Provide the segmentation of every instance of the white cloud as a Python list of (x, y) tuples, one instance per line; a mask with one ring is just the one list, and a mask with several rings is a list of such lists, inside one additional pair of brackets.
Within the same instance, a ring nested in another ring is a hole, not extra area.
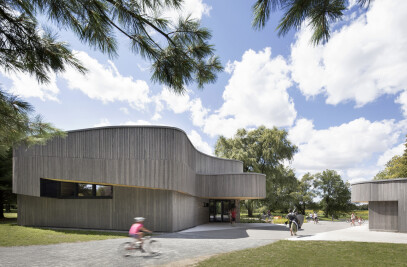
[(124, 107), (122, 107), (118, 109), (124, 113), (124, 114), (128, 115), (129, 113), (129, 112), (128, 108)]
[[(189, 106), (190, 96), (189, 98), (189, 94), (188, 90), (185, 94), (178, 94), (174, 93), (168, 89), (169, 88), (164, 87), (161, 93), (157, 96), (159, 101), (164, 101), (170, 110), (177, 114), (182, 113), (188, 110)], [(159, 105), (158, 105), (161, 110), (163, 108)]]
[(194, 130), (192, 130), (188, 135), (188, 136), (195, 148), (204, 153), (209, 155), (213, 155), (213, 151), (211, 146), (209, 144), (202, 140), (201, 135), (200, 137), (199, 133)]
[(256, 52), (252, 50), (246, 51), (242, 57), (242, 61), (233, 61), (234, 68), (230, 79), (223, 94), (224, 102), (220, 109), (208, 116), (205, 122), (204, 131), (212, 136), (220, 134), (230, 137), (234, 134), (238, 128), (264, 125), (268, 127), (278, 126), (276, 127), (291, 126), (295, 119), (297, 113), (296, 112), (293, 101), (288, 95), (287, 90), (292, 84), (289, 77), (289, 68), (283, 57), (279, 56), (271, 58), (271, 48), (266, 48), (262, 51)]
[(395, 101), (397, 103), (401, 104), (401, 108), (405, 117), (407, 117), (407, 91), (403, 91), (397, 98)]
[(279, 56), (271, 59), (271, 48), (266, 48), (262, 51), (256, 52), (252, 50), (245, 51), (241, 61), (233, 61), (232, 75), (223, 93), (224, 102), (220, 109), (213, 112), (209, 109), (204, 107), (200, 98), (190, 98), (190, 91), (183, 95), (178, 95), (171, 92), (165, 88), (159, 95), (155, 96), (156, 110), (154, 117), (158, 116), (165, 107), (177, 114), (186, 112), (190, 112), (193, 125), (202, 127), (203, 131), (211, 136), (222, 135), (229, 137), (233, 136), (238, 128), (244, 128), (257, 127), (261, 125), (268, 127), (278, 126), (276, 127), (291, 126), (295, 119), (297, 113), (296, 112), (293, 101), (288, 95), (287, 90), (291, 85), (289, 77), (289, 68), (283, 57)]
[[(368, 162), (371, 160), (374, 154), (383, 153), (395, 145), (398, 141), (399, 136), (401, 135), (400, 126), (392, 120), (387, 120), (372, 122), (363, 118), (359, 118), (348, 123), (322, 130), (315, 130), (311, 121), (298, 120), (296, 125), (289, 130), (289, 137), (295, 144), (299, 146), (299, 152), (294, 156), (293, 167), (299, 172), (318, 172), (327, 169), (333, 169), (344, 172), (349, 178), (361, 178), (358, 171), (364, 170), (366, 175), (362, 178), (366, 178), (371, 177), (372, 173), (377, 173), (378, 168), (374, 163), (371, 167)], [(302, 131), (308, 131), (302, 136), (298, 135)]]
[(226, 64), (224, 71), (225, 69), (225, 73), (226, 72), (230, 74), (233, 72), (235, 65), (229, 60)]
[(24, 73), (18, 72), (7, 72), (0, 68), (0, 73), (4, 76), (12, 81), (11, 88), (8, 89), (9, 92), (18, 96), (27, 98), (32, 97), (38, 97), (43, 101), (50, 100), (55, 101), (59, 101), (57, 97), (59, 90), (57, 86), (55, 73), (51, 72), (48, 74), (50, 82), (46, 84), (40, 84), (35, 77), (29, 75)]
[(92, 127), (98, 127), (111, 126), (111, 125), (110, 121), (106, 118), (101, 118), (103, 119), (100, 119), (99, 123), (96, 124)]
[(364, 166), (366, 167), (361, 167), (351, 168), (347, 170), (346, 171), (344, 175), (348, 180), (351, 183), (353, 183), (365, 181), (372, 180), (375, 175), (380, 171), (380, 168), (373, 166)]
[(372, 1), (371, 8), (348, 25), (333, 33), (331, 39), (326, 45), (314, 47), (309, 43), (311, 31), (305, 28), (298, 34), (296, 43), (292, 47), (291, 57), (292, 61), (292, 77), (297, 82), (302, 93), (308, 97), (317, 95), (322, 93), (326, 95), (326, 103), (335, 105), (347, 101), (354, 101), (358, 107), (373, 101), (383, 94), (394, 94), (407, 88), (407, 48), (407, 32), (405, 28), (407, 24), (407, 1), (399, 0), (384, 0), (380, 1)]
[(386, 151), (378, 158), (377, 162), (377, 166), (379, 166), (383, 168), (384, 169), (386, 163), (395, 156), (398, 155), (402, 155), (404, 151), (405, 148), (404, 143), (401, 143), (401, 144)]
[(190, 112), (192, 121), (193, 124), (197, 126), (203, 126), (205, 122), (206, 116), (210, 110), (203, 107), (201, 99), (197, 98), (191, 99), (190, 95), (191, 91), (188, 91), (184, 94), (177, 94), (172, 92), (168, 88), (164, 87), (161, 93), (154, 97), (154, 101), (156, 105), (156, 110), (154, 115), (152, 119), (156, 120), (161, 118), (160, 112), (164, 109), (164, 103), (166, 108), (172, 111), (176, 114), (184, 113), (185, 112)]
[(184, 0), (182, 5), (180, 9), (178, 10), (173, 9), (171, 10), (165, 10), (163, 13), (162, 17), (168, 18), (173, 21), (176, 22), (179, 16), (184, 17), (184, 18), (189, 15), (191, 15), (191, 18), (201, 20), (202, 16), (204, 15), (208, 16), (210, 15), (210, 11), (212, 7), (206, 4), (201, 0)]
[(136, 125), (150, 125), (152, 124), (148, 121), (142, 120), (139, 120), (135, 121), (127, 121), (124, 123), (120, 125), (129, 125), (127, 126)]
[(128, 76), (126, 77), (121, 75), (115, 66), (113, 62), (109, 61), (109, 66), (105, 66), (101, 64), (95, 59), (91, 57), (85, 52), (76, 52), (77, 58), (82, 61), (84, 65), (89, 71), (84, 75), (69, 67), (66, 72), (60, 76), (67, 80), (69, 88), (79, 90), (92, 99), (100, 100), (105, 103), (117, 101), (128, 102), (131, 107), (139, 110), (143, 110), (147, 104), (151, 101), (149, 97), (149, 87), (145, 81), (141, 80), (134, 81), (132, 76)]

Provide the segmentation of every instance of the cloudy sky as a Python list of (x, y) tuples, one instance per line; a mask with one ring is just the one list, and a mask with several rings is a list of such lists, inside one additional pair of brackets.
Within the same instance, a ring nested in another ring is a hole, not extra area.
[[(197, 148), (205, 153), (213, 154), (214, 146), (219, 134), (231, 138), (238, 128), (253, 128), (263, 125), (270, 127), (276, 126), (288, 130), (290, 140), (298, 146), (299, 150), (291, 164), (299, 178), (306, 172), (314, 173), (327, 169), (337, 170), (345, 180), (356, 181), (372, 178), (392, 156), (403, 153), (403, 145), (407, 131), (407, 0), (387, 0), (373, 1), (368, 10), (361, 10), (350, 2), (350, 11), (342, 22), (336, 24), (329, 43), (315, 47), (310, 44), (310, 32), (305, 26), (300, 32), (290, 32), (286, 37), (278, 37), (274, 30), (282, 14), (274, 14), (264, 30), (256, 31), (251, 28), (251, 6), (254, 1), (218, 0), (186, 0), (183, 12), (201, 20), (202, 24), (213, 32), (212, 40), (225, 68), (224, 72), (219, 74), (217, 82), (199, 90), (194, 85), (189, 87), (187, 95), (175, 95), (159, 84), (150, 82), (150, 64), (130, 52), (128, 40), (119, 36), (120, 46), (118, 58), (111, 59), (81, 43), (72, 33), (59, 31), (59, 39), (70, 43), (77, 56), (90, 71), (85, 76), (71, 69), (60, 75), (53, 75), (49, 85), (38, 85), (34, 79), (25, 75), (0, 71), (0, 83), (7, 91), (17, 94), (34, 105), (37, 112), (57, 127), (67, 130), (113, 125), (168, 125), (183, 129)], [(167, 17), (174, 17), (176, 12), (168, 12)]]

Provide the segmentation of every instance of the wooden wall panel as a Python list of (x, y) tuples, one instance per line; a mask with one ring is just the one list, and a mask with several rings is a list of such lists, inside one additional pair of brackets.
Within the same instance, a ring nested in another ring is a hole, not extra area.
[(97, 229), (128, 230), (133, 222), (133, 217), (146, 217), (145, 225), (149, 230), (160, 232), (170, 232), (177, 231), (195, 226), (207, 222), (209, 217), (208, 208), (203, 206), (205, 200), (179, 193), (166, 190), (157, 190), (121, 187), (113, 187), (113, 199), (59, 199), (18, 195), (18, 225), (50, 227), (65, 227)]
[(265, 186), (266, 180), (266, 176), (262, 174), (250, 173), (241, 173), (239, 174), (208, 175), (197, 175), (197, 187), (196, 192), (200, 197), (217, 199), (218, 198), (242, 199), (257, 198), (266, 198), (266, 190)]
[[(209, 196), (209, 194), (200, 195), (197, 191), (197, 174), (230, 174), (242, 173), (243, 164), (239, 161), (217, 158), (203, 154), (195, 149), (184, 132), (176, 128), (162, 127), (107, 127), (74, 131), (69, 132), (66, 138), (55, 138), (49, 141), (47, 145), (28, 148), (22, 146), (14, 149), (14, 177), (13, 192), (33, 196), (39, 196), (39, 178), (59, 179), (60, 180), (119, 185), (126, 185), (179, 191), (194, 196)], [(219, 196), (234, 195), (245, 196), (249, 198), (263, 197), (266, 195), (258, 190), (265, 187), (265, 180), (251, 175), (241, 175), (234, 180), (239, 181), (227, 182), (231, 176), (213, 176), (210, 180), (219, 179), (214, 183), (209, 183), (205, 186), (217, 185), (211, 191), (210, 198), (214, 192), (219, 192)], [(237, 193), (231, 195), (232, 189)], [(259, 188), (259, 182), (263, 184)]]
[(394, 231), (399, 231), (398, 222), (398, 205), (397, 201), (369, 201), (369, 229), (373, 230)]
[(209, 208), (204, 206), (204, 202), (207, 202), (207, 200), (198, 198), (175, 192), (173, 192), (172, 199), (172, 208), (173, 212), (172, 231), (177, 231), (193, 227), (197, 225), (207, 223), (209, 219)]
[(389, 180), (374, 181), (355, 184), (352, 185), (352, 202), (369, 201), (369, 229), (387, 230), (403, 232), (407, 232), (407, 212), (406, 208), (407, 202), (407, 179), (393, 179)]
[[(123, 126), (88, 129), (68, 132), (67, 138), (54, 138), (45, 145), (27, 148), (22, 146), (13, 149), (13, 192), (19, 194), (19, 224), (26, 225), (112, 229), (126, 230), (131, 225), (133, 217), (140, 216), (148, 218), (146, 226), (158, 231), (176, 231), (197, 225), (208, 221), (208, 208), (203, 207), (204, 198), (224, 198), (245, 199), (265, 197), (265, 175), (243, 172), (243, 162), (213, 157), (202, 153), (195, 149), (183, 130), (169, 127), (127, 127)], [(40, 198), (40, 178), (44, 178), (65, 181), (114, 185), (113, 199), (60, 199)]]

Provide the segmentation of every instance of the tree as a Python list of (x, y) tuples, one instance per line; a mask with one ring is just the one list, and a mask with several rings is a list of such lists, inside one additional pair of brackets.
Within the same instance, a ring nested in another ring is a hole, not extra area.
[[(46, 27), (40, 28), (36, 16), (44, 15), (59, 28), (70, 30), (76, 34), (82, 42), (112, 57), (117, 55), (117, 41), (116, 34), (122, 34), (130, 41), (132, 51), (152, 62), (152, 80), (162, 83), (177, 93), (185, 93), (185, 86), (196, 80), (199, 88), (216, 80), (216, 73), (222, 69), (219, 59), (214, 54), (214, 47), (207, 42), (211, 37), (209, 30), (201, 27), (199, 21), (189, 18), (180, 18), (176, 24), (160, 17), (160, 11), (169, 8), (180, 8), (182, 0), (137, 0), (133, 1), (111, 0), (32, 0), (0, 1), (0, 67), (10, 71), (27, 73), (35, 77), (41, 83), (48, 83), (50, 72), (63, 72), (69, 65), (84, 74), (86, 70), (65, 43), (57, 41), (57, 36)], [(61, 131), (42, 121), (41, 117), (29, 117), (34, 110), (29, 104), (0, 89), (0, 155), (4, 155), (9, 148), (21, 142), (27, 144), (42, 143), (56, 135), (64, 135)]]
[[(309, 24), (313, 30), (313, 34), (311, 40), (314, 44), (318, 44), (322, 42), (327, 42), (330, 37), (330, 26), (344, 17), (344, 13), (347, 9), (346, 6), (349, 2), (346, 0), (257, 0), (252, 8), (254, 18), (252, 23), (253, 27), (260, 29), (264, 28), (267, 22), (270, 17), (270, 13), (279, 10), (283, 10), (284, 14), (277, 27), (278, 33), (280, 35), (285, 35), (292, 29), (299, 30), (304, 22)], [(363, 8), (368, 7), (371, 1), (369, 0), (357, 0), (357, 3)]]
[(295, 197), (294, 199), (293, 195), (298, 188), (298, 181), (292, 168), (286, 167), (281, 165), (271, 171), (269, 175), (267, 175), (266, 180), (267, 197), (263, 202), (272, 210), (276, 210), (287, 211), (294, 208), (296, 204)]
[[(291, 169), (284, 167), (283, 162), (286, 160), (291, 160), (298, 148), (287, 139), (287, 132), (284, 130), (280, 130), (275, 127), (271, 129), (262, 126), (255, 130), (249, 131), (243, 129), (239, 129), (233, 138), (227, 138), (220, 136), (217, 141), (215, 147), (215, 154), (220, 157), (239, 160), (243, 162), (243, 168), (245, 172), (256, 172), (266, 174), (267, 197), (266, 200), (267, 204), (277, 208), (284, 205), (287, 201), (286, 195), (290, 193), (290, 185), (295, 184), (296, 180), (294, 173)], [(249, 216), (253, 211), (248, 209)]]
[(390, 179), (401, 178), (406, 178), (407, 176), (407, 167), (404, 163), (403, 156), (399, 156), (395, 155), (391, 160), (386, 163), (386, 168), (375, 175), (374, 180)]
[(316, 196), (315, 190), (314, 190), (313, 186), (314, 182), (314, 178), (310, 173), (306, 173), (298, 183), (297, 188), (294, 192), (291, 193), (291, 197), (295, 200), (295, 205), (297, 209), (298, 212), (304, 215), (305, 215), (305, 211), (307, 207), (312, 207), (315, 205), (314, 201), (313, 201)]
[(30, 104), (19, 99), (15, 96), (6, 94), (0, 91), (0, 175), (0, 219), (4, 217), (3, 212), (3, 204), (12, 202), (15, 197), (11, 192), (12, 180), (12, 146), (20, 144), (24, 144), (28, 146), (35, 144), (43, 144), (49, 139), (55, 136), (64, 136), (65, 133), (53, 127), (51, 124), (43, 122), (41, 116), (29, 117), (34, 110)]
[(12, 151), (10, 148), (5, 155), (1, 155), (0, 158), (0, 219), (4, 218), (3, 209), (3, 205), (7, 203), (10, 204), (10, 200), (12, 200), (12, 193), (11, 195), (12, 187)]
[(30, 115), (34, 110), (30, 104), (13, 95), (9, 95), (0, 91), (0, 156), (4, 156), (9, 149), (13, 146), (22, 143), (28, 146), (35, 144), (44, 144), (49, 139), (55, 136), (65, 136), (64, 132), (54, 128), (51, 124), (43, 122), (40, 116), (31, 117)]
[(318, 191), (318, 195), (322, 198), (321, 201), (322, 208), (326, 217), (330, 215), (338, 216), (338, 213), (347, 212), (353, 207), (350, 201), (351, 197), (350, 187), (349, 183), (344, 183), (340, 175), (336, 171), (332, 170), (326, 170), (321, 173), (314, 174), (315, 179), (314, 186)]
[(85, 69), (74, 56), (65, 43), (56, 41), (57, 36), (45, 27), (40, 30), (36, 16), (43, 14), (52, 22), (60, 28), (70, 30), (76, 34), (82, 42), (86, 43), (92, 48), (96, 49), (113, 57), (117, 55), (117, 42), (116, 34), (123, 34), (130, 42), (132, 51), (137, 54), (152, 62), (152, 80), (166, 85), (174, 91), (180, 93), (186, 92), (184, 87), (195, 80), (201, 89), (204, 84), (216, 81), (216, 73), (222, 69), (219, 59), (214, 54), (214, 47), (208, 44), (211, 35), (208, 29), (200, 27), (200, 22), (189, 17), (181, 18), (174, 24), (160, 16), (160, 11), (170, 8), (179, 9), (183, 0), (137, 0), (133, 1), (111, 0), (22, 0), (18, 1), (0, 1), (0, 65), (7, 70), (25, 72), (35, 76), (41, 82), (48, 82), (49, 71), (59, 72), (64, 71), (68, 64), (80, 71), (85, 73)]
[(404, 153), (401, 156), (397, 155), (387, 162), (386, 165), (385, 169), (379, 172), (374, 178), (374, 180), (390, 179), (401, 178), (407, 178), (407, 140), (406, 140)]

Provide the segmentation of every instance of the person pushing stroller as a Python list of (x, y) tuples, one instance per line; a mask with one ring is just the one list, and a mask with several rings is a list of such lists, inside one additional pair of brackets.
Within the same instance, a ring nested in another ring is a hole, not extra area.
[(297, 235), (296, 233), (299, 228), (299, 221), (295, 213), (291, 210), (289, 210), (289, 212), (286, 216), (286, 217), (289, 221), (289, 227), (291, 235), (291, 236), (296, 235)]

